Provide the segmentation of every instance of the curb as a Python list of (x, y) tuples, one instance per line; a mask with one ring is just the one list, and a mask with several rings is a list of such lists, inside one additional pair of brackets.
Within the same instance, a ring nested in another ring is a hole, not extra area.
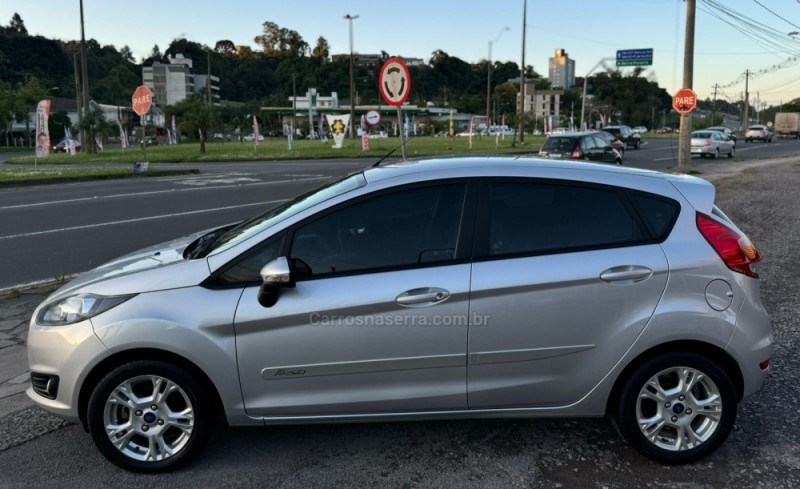
[(64, 277), (57, 279), (49, 279), (31, 282), (26, 284), (21, 284), (0, 288), (0, 297), (16, 292), (20, 293), (33, 292), (40, 292), (36, 289), (44, 289), (50, 287), (63, 285), (79, 275), (78, 274), (65, 275)]

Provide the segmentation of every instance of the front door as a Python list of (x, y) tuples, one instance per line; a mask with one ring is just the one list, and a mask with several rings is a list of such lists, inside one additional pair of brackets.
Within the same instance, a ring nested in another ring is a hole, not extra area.
[(289, 231), (288, 258), (310, 269), (310, 276), (299, 278), (295, 288), (282, 289), (277, 304), (266, 309), (257, 302), (258, 286), (245, 288), (235, 318), (239, 370), (246, 411), (255, 416), (335, 415), (466, 409), (466, 353), (471, 265), (467, 256), (471, 239), (470, 220), (462, 215), (468, 187), (464, 182), (401, 189), (370, 196), (322, 213)]

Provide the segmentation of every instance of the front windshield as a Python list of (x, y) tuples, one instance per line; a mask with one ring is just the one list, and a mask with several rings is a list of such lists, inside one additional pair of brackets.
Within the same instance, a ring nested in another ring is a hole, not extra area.
[(244, 241), (268, 228), (318, 204), (343, 194), (365, 186), (367, 182), (363, 174), (359, 172), (301, 195), (269, 210), (264, 213), (243, 222), (221, 235), (210, 249), (208, 253), (220, 252), (230, 248)]

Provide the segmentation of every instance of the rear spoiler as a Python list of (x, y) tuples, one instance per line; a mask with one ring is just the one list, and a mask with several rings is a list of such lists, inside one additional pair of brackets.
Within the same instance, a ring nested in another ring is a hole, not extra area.
[(702, 179), (686, 175), (676, 175), (669, 178), (670, 182), (697, 211), (707, 214), (710, 214), (713, 210), (715, 198), (715, 187), (707, 181)]

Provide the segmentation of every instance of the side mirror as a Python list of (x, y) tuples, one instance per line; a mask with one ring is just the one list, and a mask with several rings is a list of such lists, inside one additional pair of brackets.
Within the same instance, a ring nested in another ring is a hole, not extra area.
[(261, 305), (265, 307), (273, 307), (277, 302), (279, 294), (279, 288), (291, 288), (295, 286), (294, 277), (287, 257), (279, 257), (265, 265), (262, 269), (260, 273), (263, 282), (258, 295), (258, 300)]

